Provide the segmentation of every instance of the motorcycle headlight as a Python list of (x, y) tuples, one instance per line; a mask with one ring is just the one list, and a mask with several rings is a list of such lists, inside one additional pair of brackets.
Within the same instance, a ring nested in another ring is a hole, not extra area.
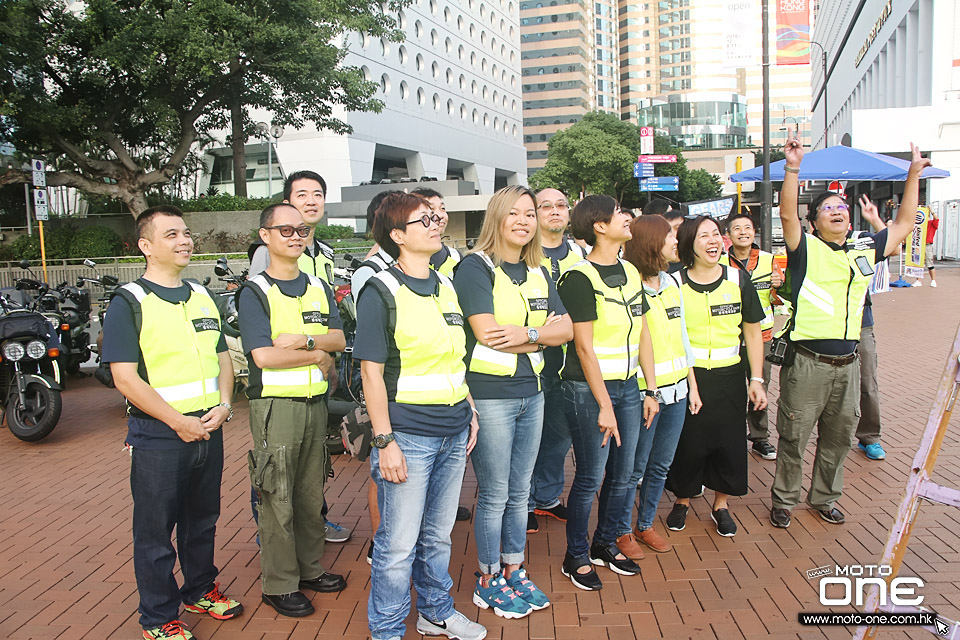
[(42, 359), (46, 354), (46, 344), (40, 340), (31, 340), (26, 347), (26, 353), (29, 358), (36, 360)]
[(9, 341), (3, 345), (2, 350), (4, 358), (15, 362), (21, 360), (25, 354), (25, 348), (21, 343), (14, 341)]

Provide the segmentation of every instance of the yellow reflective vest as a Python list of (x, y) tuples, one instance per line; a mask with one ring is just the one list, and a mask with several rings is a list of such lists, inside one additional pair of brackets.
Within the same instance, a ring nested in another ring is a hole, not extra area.
[(806, 243), (806, 271), (801, 281), (791, 284), (796, 292), (794, 304), (790, 339), (796, 341), (833, 339), (854, 341), (859, 340), (864, 302), (875, 267), (875, 242), (871, 236), (848, 237), (842, 249), (833, 249), (821, 240), (810, 234), (804, 234), (802, 241)]
[(210, 409), (220, 403), (219, 380), (220, 369), (217, 348), (221, 335), (220, 316), (215, 303), (203, 286), (188, 281), (191, 291), (187, 301), (177, 304), (167, 302), (137, 281), (122, 286), (118, 291), (130, 305), (138, 328), (142, 358), (140, 369), (141, 377), (171, 406), (183, 414)]
[[(329, 332), (330, 310), (327, 285), (320, 278), (307, 274), (307, 288), (301, 297), (286, 296), (280, 289), (264, 272), (248, 280), (244, 286), (250, 286), (269, 315), (272, 339), (283, 333), (302, 335), (325, 335)], [(262, 368), (260, 376), (260, 385), (251, 384), (247, 391), (250, 397), (312, 398), (326, 393), (328, 384), (318, 365), (312, 365), (282, 369)]]
[[(434, 269), (448, 278), (453, 278), (454, 267), (461, 261), (461, 257), (458, 251), (452, 247), (446, 247), (448, 254), (444, 262), (438, 268)], [(434, 268), (432, 262), (430, 268)]]
[(391, 268), (376, 274), (367, 282), (379, 290), (387, 305), (390, 331), (399, 356), (399, 368), (388, 362), (384, 369), (384, 380), (387, 390), (388, 400), (400, 403), (422, 405), (454, 405), (465, 399), (469, 392), (465, 379), (466, 337), (463, 324), (464, 320), (456, 292), (450, 279), (441, 273), (436, 273), (439, 280), (435, 295), (423, 296), (407, 287)]
[[(645, 317), (646, 324), (654, 349), (656, 387), (663, 388), (675, 384), (686, 377), (688, 372), (687, 357), (682, 334), (684, 318), (681, 313), (681, 289), (671, 276), (666, 283), (657, 294), (647, 294), (646, 299), (649, 307)], [(638, 370), (638, 381), (641, 389), (647, 389), (642, 370)]]
[[(501, 325), (509, 324), (536, 328), (543, 326), (549, 314), (549, 287), (542, 268), (528, 268), (526, 281), (520, 285), (514, 284), (511, 278), (499, 267), (494, 266), (492, 260), (483, 252), (476, 253), (490, 270), (493, 283), (494, 316), (497, 323)], [(469, 371), (477, 373), (509, 377), (516, 374), (519, 354), (503, 352), (488, 347), (477, 341), (471, 353)], [(534, 373), (539, 375), (543, 368), (543, 355), (539, 350), (523, 355), (529, 359)]]
[[(774, 328), (773, 306), (771, 298), (772, 290), (773, 254), (760, 250), (757, 264), (753, 271), (748, 273), (758, 295), (764, 314), (764, 318), (761, 322), (761, 330), (765, 331)], [(727, 266), (731, 265), (729, 253), (725, 253), (721, 255), (720, 263)]]
[(587, 260), (578, 261), (561, 277), (561, 281), (567, 274), (578, 271), (587, 276), (594, 289), (597, 317), (593, 322), (593, 348), (604, 380), (626, 380), (636, 375), (639, 367), (639, 346), (642, 329), (643, 303), (642, 277), (633, 265), (621, 259), (620, 263), (626, 275), (626, 282), (618, 287), (611, 287), (604, 283), (594, 264)]
[(742, 296), (740, 286), (740, 270), (722, 265), (723, 277), (719, 286), (711, 292), (700, 292), (693, 289), (688, 282), (686, 268), (681, 272), (682, 282), (681, 289), (683, 297), (687, 333), (695, 358), (695, 368), (714, 369), (734, 365), (740, 362), (740, 355), (742, 312)]
[(575, 264), (585, 258), (585, 254), (582, 248), (573, 241), (565, 238), (564, 242), (569, 250), (563, 259), (556, 261), (556, 270), (552, 261), (548, 256), (543, 258), (542, 264), (556, 281), (562, 274)]
[(309, 275), (312, 275), (322, 280), (332, 286), (333, 282), (334, 252), (332, 248), (327, 244), (317, 240), (314, 247), (318, 249), (316, 257), (311, 257), (306, 250), (298, 259), (298, 266), (300, 270)]

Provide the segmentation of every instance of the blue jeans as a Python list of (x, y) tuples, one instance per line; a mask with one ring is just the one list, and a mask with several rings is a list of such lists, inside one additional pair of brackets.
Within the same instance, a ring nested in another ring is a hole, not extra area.
[(411, 576), (416, 590), (418, 611), (430, 620), (441, 621), (453, 615), (454, 603), (450, 591), (454, 585), (449, 573), (451, 546), (450, 535), (455, 521), (465, 464), (469, 428), (459, 434), (446, 437), (418, 436), (395, 431), (394, 436), (406, 459), (408, 478), (403, 484), (385, 481), (379, 473), (379, 449), (373, 448), (370, 455), (371, 477), (376, 484), (381, 521), (375, 534), (368, 608), (368, 622), (373, 640), (402, 638), (406, 630), (404, 623), (411, 606), (410, 586)]
[(531, 478), (540, 444), (544, 407), (543, 393), (525, 398), (475, 399), (480, 427), (477, 444), (471, 456), (478, 484), (478, 501), (475, 513), (475, 529), (480, 571), (486, 574), (494, 574), (501, 570), (501, 565), (522, 564), (525, 552), (527, 515)]
[(532, 511), (536, 508), (549, 508), (558, 505), (564, 488), (564, 466), (566, 457), (572, 445), (570, 431), (564, 407), (560, 379), (558, 375), (541, 377), (544, 400), (544, 410), (542, 435), (531, 482), (531, 488), (528, 511)]
[[(632, 495), (628, 509), (623, 512), (618, 529), (618, 537), (631, 532), (632, 510), (635, 495), (639, 493), (639, 500), (637, 529), (642, 531), (652, 527), (659, 501), (663, 491), (668, 471), (673, 460), (682, 429), (686, 412), (687, 397), (677, 402), (670, 404), (660, 403), (660, 409), (649, 429), (641, 429), (635, 457), (634, 469), (630, 481)], [(642, 477), (643, 483), (638, 493), (635, 487)]]
[(612, 402), (622, 446), (618, 446), (611, 437), (606, 446), (601, 447), (603, 433), (598, 427), (599, 407), (587, 383), (576, 381), (565, 381), (562, 386), (574, 450), (576, 469), (567, 505), (568, 519), (566, 527), (567, 539), (567, 551), (573, 558), (586, 558), (589, 552), (587, 529), (594, 496), (600, 490), (598, 523), (593, 543), (605, 546), (615, 543), (620, 515), (625, 508), (631, 508), (633, 492), (629, 491), (639, 433), (642, 423), (642, 397), (637, 380), (634, 376), (628, 380), (605, 381), (607, 391)]
[[(141, 626), (145, 629), (154, 628), (179, 618), (180, 603), (193, 604), (213, 588), (218, 572), (214, 558), (216, 524), (220, 514), (220, 493), (223, 464), (222, 429), (211, 432), (209, 440), (190, 443), (180, 442), (176, 448), (163, 450), (132, 449), (130, 480), (133, 503), (133, 552), (134, 568), (140, 599), (139, 609)], [(173, 573), (175, 562), (179, 559), (184, 584), (179, 589)], [(170, 540), (175, 526), (177, 533), (176, 550)]]

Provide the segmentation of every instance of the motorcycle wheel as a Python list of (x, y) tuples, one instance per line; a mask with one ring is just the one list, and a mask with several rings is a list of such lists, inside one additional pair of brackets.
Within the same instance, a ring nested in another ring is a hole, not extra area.
[(15, 391), (9, 398), (6, 416), (10, 430), (16, 437), (24, 441), (33, 442), (43, 439), (51, 433), (57, 424), (62, 410), (62, 398), (59, 390), (50, 389), (42, 384), (34, 382), (27, 385), (24, 395), (26, 405), (21, 405), (19, 396)]

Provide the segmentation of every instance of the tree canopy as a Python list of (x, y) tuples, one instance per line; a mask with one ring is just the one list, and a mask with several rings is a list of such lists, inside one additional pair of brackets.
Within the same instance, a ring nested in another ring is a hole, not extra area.
[[(400, 41), (402, 35), (389, 11), (397, 11), (410, 0), (391, 0), (387, 5), (371, 0), (168, 0), (89, 0), (73, 10), (62, 0), (8, 0), (0, 4), (0, 140), (14, 144), (20, 159), (45, 158), (48, 164), (47, 184), (75, 187), (85, 193), (121, 199), (134, 215), (146, 207), (146, 191), (173, 179), (199, 142), (208, 142), (214, 132), (227, 128), (230, 98), (241, 91), (247, 107), (268, 110), (275, 124), (300, 128), (309, 121), (320, 128), (347, 133), (351, 128), (336, 116), (341, 111), (380, 111), (382, 103), (373, 98), (377, 85), (364, 79), (359, 69), (343, 66), (345, 34), (358, 32)], [(30, 176), (17, 168), (0, 169), (0, 185), (28, 181)]]
[[(640, 147), (640, 128), (614, 114), (595, 111), (585, 115), (581, 121), (554, 135), (548, 143), (548, 159), (544, 168), (531, 176), (530, 185), (537, 190), (550, 187), (557, 188), (571, 196), (581, 192), (610, 195), (617, 198), (624, 206), (633, 207), (639, 206), (648, 199), (639, 191), (638, 180), (633, 177), (633, 165), (637, 160)], [(666, 136), (656, 136), (654, 142), (654, 154), (677, 155), (677, 163), (655, 165), (655, 176), (679, 176), (679, 191), (663, 194), (683, 202), (708, 199), (721, 195), (721, 182), (706, 170), (688, 170), (681, 149), (672, 145)]]

